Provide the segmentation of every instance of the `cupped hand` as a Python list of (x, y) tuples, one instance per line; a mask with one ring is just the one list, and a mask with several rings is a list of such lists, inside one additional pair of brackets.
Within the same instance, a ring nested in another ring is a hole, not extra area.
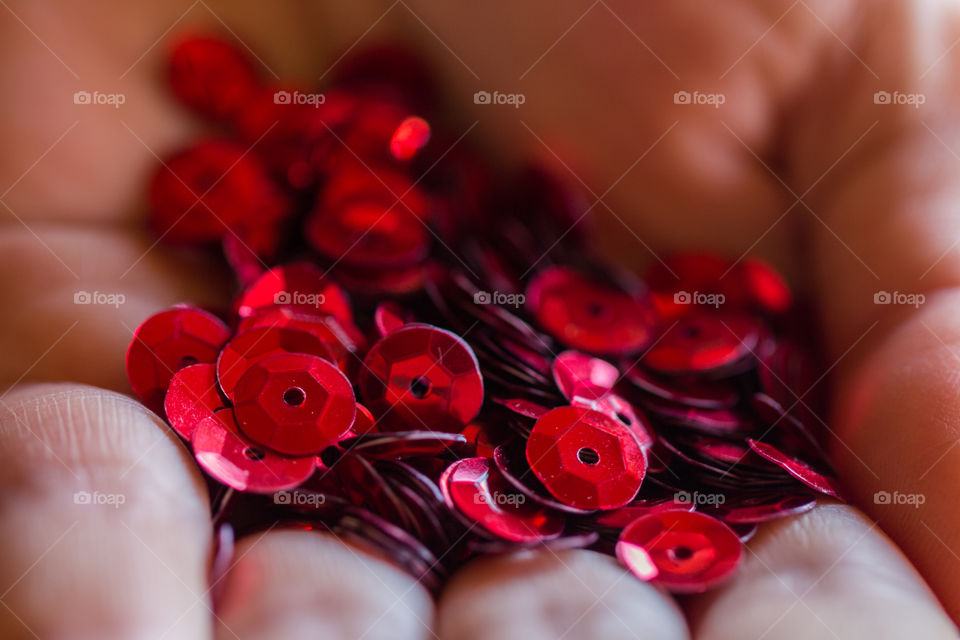
[[(11, 388), (0, 397), (0, 446), (7, 456), (0, 470), (0, 636), (11, 638), (687, 638), (955, 638), (960, 611), (960, 450), (958, 442), (960, 359), (960, 180), (960, 98), (953, 82), (960, 70), (960, 8), (954, 2), (819, 0), (635, 3), (625, 1), (437, 3), (415, 0), (318, 4), (187, 2), (144, 5), (100, 0), (60, 5), (9, 1), (0, 5), (0, 131), (5, 142), (0, 161), (0, 263), (3, 271), (0, 379)], [(530, 553), (477, 560), (459, 571), (435, 603), (417, 583), (381, 559), (321, 534), (274, 530), (240, 541), (233, 567), (212, 586), (208, 578), (211, 538), (204, 486), (186, 451), (154, 415), (113, 390), (126, 391), (122, 354), (134, 328), (146, 316), (177, 301), (222, 305), (228, 279), (215, 264), (159, 246), (143, 232), (143, 183), (161, 157), (187, 142), (200, 128), (168, 96), (160, 74), (166, 39), (192, 25), (234, 35), (262, 58), (264, 75), (308, 86), (324, 79), (345, 50), (384, 33), (405, 39), (428, 55), (442, 75), (448, 112), (506, 159), (538, 156), (585, 189), (605, 248), (625, 265), (640, 268), (677, 249), (707, 249), (738, 258), (753, 252), (769, 259), (814, 301), (827, 358), (820, 384), (832, 388), (831, 443), (836, 467), (854, 505), (826, 504), (805, 515), (765, 525), (748, 545), (744, 565), (732, 581), (709, 594), (677, 600), (627, 574), (613, 559), (588, 552)], [(74, 91), (124, 94), (122, 106), (73, 104)], [(472, 103), (479, 90), (523, 94), (520, 107)], [(112, 293), (117, 306), (73, 304), (77, 291)], [(106, 504), (78, 504), (73, 494), (85, 491), (114, 497)], [(893, 304), (876, 304), (878, 292), (890, 292)], [(902, 498), (875, 501), (877, 491)]]

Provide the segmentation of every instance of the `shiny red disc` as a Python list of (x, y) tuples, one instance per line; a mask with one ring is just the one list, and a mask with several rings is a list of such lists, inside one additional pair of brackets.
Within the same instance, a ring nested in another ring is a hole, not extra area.
[(768, 264), (760, 259), (748, 257), (736, 265), (733, 275), (735, 282), (746, 291), (754, 306), (765, 312), (774, 314), (786, 312), (792, 306), (793, 300), (792, 292), (780, 274)]
[(468, 458), (456, 461), (448, 467), (441, 476), (439, 484), (448, 505), (456, 509), (469, 520), (479, 524), (485, 529), (498, 537), (517, 542), (535, 542), (556, 538), (563, 532), (564, 519), (546, 508), (527, 500), (526, 496), (517, 492), (501, 474), (493, 462), (486, 458)]
[(430, 125), (420, 117), (408, 117), (401, 122), (394, 131), (391, 137), (389, 145), (391, 155), (398, 160), (405, 161), (412, 158), (426, 145), (430, 137)]
[(731, 576), (738, 567), (742, 553), (742, 545), (737, 535), (727, 526), (718, 520), (702, 513), (682, 510), (664, 510), (651, 513), (634, 521), (623, 530), (616, 545), (616, 555), (636, 576), (645, 581), (652, 581), (675, 593), (700, 593), (717, 585)]
[(536, 421), (526, 445), (526, 456), (532, 470), (553, 496), (562, 503), (581, 509), (613, 509), (625, 505), (637, 495), (646, 470), (646, 461), (640, 442), (631, 430), (602, 413), (581, 407), (560, 407), (552, 410)]
[(376, 433), (379, 431), (376, 420), (370, 411), (363, 405), (357, 402), (356, 407), (356, 416), (350, 431), (354, 435), (360, 435)]
[(757, 321), (745, 316), (698, 312), (682, 317), (666, 331), (644, 356), (642, 361), (645, 366), (659, 373), (673, 375), (711, 371), (735, 365), (752, 354), (760, 339), (761, 328)]
[(164, 401), (165, 414), (170, 425), (180, 436), (189, 441), (198, 424), (204, 419), (211, 416), (218, 410), (225, 407), (226, 403), (220, 395), (216, 378), (216, 366), (212, 364), (197, 364), (180, 369), (171, 380)]
[(615, 366), (603, 360), (575, 351), (565, 351), (555, 357), (552, 367), (552, 372), (554, 381), (566, 399), (571, 402), (573, 398), (580, 398), (587, 401), (599, 399), (608, 393), (617, 382), (620, 376), (619, 372)]
[(349, 265), (384, 268), (405, 266), (418, 262), (426, 257), (429, 247), (429, 234), (424, 222), (395, 202), (386, 203), (376, 200), (358, 200), (346, 203), (335, 209), (321, 209), (314, 212), (308, 219), (304, 230), (308, 241), (315, 250), (330, 259), (337, 260)]
[(158, 413), (162, 412), (164, 396), (174, 373), (183, 367), (198, 363), (210, 363), (215, 361), (220, 349), (230, 336), (229, 328), (214, 315), (193, 307), (177, 307), (154, 315), (146, 319), (136, 330), (126, 353), (126, 369), (132, 390), (149, 408)]
[(258, 360), (250, 366), (238, 381), (235, 390), (235, 413), (240, 430), (252, 440), (282, 454), (293, 455), (315, 454), (336, 441), (350, 429), (356, 414), (356, 403), (351, 383), (337, 367), (323, 358), (299, 353), (278, 353)]
[(282, 305), (306, 313), (332, 315), (342, 322), (352, 325), (354, 321), (349, 299), (344, 291), (318, 268), (308, 263), (292, 263), (270, 269), (245, 290), (238, 300), (236, 311), (238, 316), (245, 318), (252, 315), (258, 310), (278, 305)]
[(395, 302), (389, 300), (380, 303), (376, 308), (374, 314), (374, 324), (377, 329), (378, 334), (382, 337), (393, 331), (412, 321), (412, 314)]
[(648, 302), (592, 281), (574, 270), (564, 267), (549, 267), (536, 275), (530, 282), (526, 290), (526, 305), (547, 331), (569, 346), (592, 353), (620, 355), (639, 351), (651, 343), (658, 323), (653, 307)]
[(242, 226), (252, 221), (262, 225), (286, 216), (290, 203), (274, 182), (261, 162), (243, 146), (224, 140), (205, 140), (165, 160), (151, 182), (149, 194), (151, 213), (149, 220), (155, 234), (170, 242), (195, 243), (219, 239), (227, 230)]
[(224, 346), (217, 360), (217, 375), (221, 390), (227, 397), (236, 402), (235, 388), (239, 380), (253, 364), (265, 357), (281, 353), (296, 353), (317, 356), (332, 362), (335, 358), (328, 345), (313, 334), (288, 328), (274, 327), (257, 327), (238, 334)]
[(238, 324), (238, 333), (254, 328), (265, 327), (286, 328), (311, 334), (326, 344), (341, 370), (350, 375), (359, 363), (359, 359), (354, 355), (366, 350), (366, 338), (358, 328), (332, 315), (322, 315), (303, 312), (295, 308), (286, 306), (263, 307), (255, 311), (253, 315), (241, 319)]
[(306, 481), (315, 470), (315, 459), (309, 456), (296, 458), (281, 456), (244, 437), (238, 430), (231, 410), (224, 409), (200, 422), (192, 437), (191, 442), (195, 457), (200, 466), (216, 480), (237, 490), (258, 493), (269, 493), (294, 488)]
[(826, 495), (842, 500), (840, 489), (836, 479), (817, 470), (810, 464), (788, 454), (769, 444), (751, 439), (746, 440), (752, 450), (764, 458), (780, 467), (807, 486)]
[(257, 73), (249, 58), (235, 46), (214, 37), (191, 37), (180, 41), (171, 52), (168, 70), (171, 88), (181, 101), (204, 116), (223, 121), (232, 118), (255, 91), (259, 84)]
[(457, 334), (429, 325), (413, 323), (395, 330), (371, 347), (360, 373), (358, 384), (362, 398), (372, 410), (391, 423), (400, 422), (411, 427), (443, 431), (458, 431), (478, 414), (483, 402), (484, 390), (478, 361), (471, 348)]

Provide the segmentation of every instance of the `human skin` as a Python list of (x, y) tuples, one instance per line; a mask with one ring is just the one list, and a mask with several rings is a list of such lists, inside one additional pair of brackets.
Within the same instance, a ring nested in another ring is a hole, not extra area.
[[(350, 3), (169, 2), (150, 5), (92, 0), (80, 3), (7, 2), (0, 5), (0, 216), (0, 295), (5, 303), (0, 333), (0, 379), (12, 388), (0, 398), (0, 484), (0, 636), (7, 638), (274, 638), (278, 637), (451, 638), (949, 638), (960, 618), (960, 516), (953, 504), (960, 487), (957, 382), (960, 378), (960, 270), (957, 169), (960, 164), (960, 99), (952, 81), (960, 70), (958, 6), (954, 2), (817, 0), (525, 3), (354, 2)], [(437, 68), (453, 120), (505, 159), (541, 158), (587, 191), (601, 242), (611, 256), (636, 269), (676, 249), (710, 250), (737, 258), (749, 252), (768, 258), (814, 301), (827, 356), (822, 383), (832, 388), (831, 443), (835, 465), (854, 506), (826, 504), (805, 515), (765, 525), (748, 546), (744, 566), (730, 583), (707, 595), (677, 600), (629, 576), (609, 558), (588, 552), (538, 553), (481, 559), (459, 571), (437, 602), (390, 564), (323, 534), (275, 530), (241, 541), (236, 563), (211, 593), (208, 583), (209, 511), (199, 475), (180, 443), (152, 415), (127, 398), (122, 356), (134, 327), (149, 314), (184, 299), (217, 306), (229, 290), (227, 273), (203, 258), (158, 247), (143, 231), (143, 183), (159, 159), (194, 138), (203, 126), (173, 102), (160, 76), (166, 39), (190, 26), (233, 31), (263, 59), (265, 76), (304, 86), (316, 84), (357, 40), (391, 33), (424, 52)], [(120, 109), (73, 104), (75, 90), (123, 92), (128, 100)], [(522, 92), (527, 99), (521, 108), (472, 104), (474, 91)], [(118, 308), (72, 304), (76, 290), (122, 293), (127, 301)], [(124, 494), (118, 509), (73, 504), (79, 490)], [(724, 94), (721, 108), (673, 104), (678, 90)], [(920, 307), (873, 304), (880, 290), (925, 294)], [(876, 91), (921, 93), (923, 106), (874, 104)], [(924, 496), (923, 506), (875, 504), (875, 491)]]

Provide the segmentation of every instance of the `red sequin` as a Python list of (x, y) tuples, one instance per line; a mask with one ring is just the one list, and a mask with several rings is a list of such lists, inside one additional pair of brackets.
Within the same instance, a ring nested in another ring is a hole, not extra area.
[(564, 520), (543, 507), (529, 502), (523, 494), (518, 494), (499, 472), (489, 458), (466, 458), (453, 463), (444, 472), (440, 480), (440, 486), (449, 505), (458, 510), (472, 522), (478, 523), (495, 536), (517, 542), (538, 542), (558, 537), (563, 532)]
[(218, 410), (225, 407), (226, 403), (219, 393), (216, 378), (216, 366), (212, 364), (197, 364), (180, 369), (171, 379), (164, 401), (165, 414), (170, 425), (180, 436), (189, 441), (198, 424), (203, 420), (211, 416)]
[(353, 325), (353, 316), (348, 297), (342, 289), (315, 266), (305, 263), (293, 263), (270, 269), (244, 291), (238, 300), (236, 311), (241, 318), (249, 317), (258, 310), (281, 305), (306, 313), (332, 315), (345, 325)]
[(616, 546), (617, 557), (640, 579), (654, 582), (675, 593), (701, 593), (730, 578), (739, 564), (742, 552), (740, 540), (732, 530), (721, 522), (702, 513), (679, 510), (664, 510), (641, 517), (622, 530)]
[(752, 354), (760, 339), (760, 328), (756, 321), (744, 316), (729, 316), (707, 313), (696, 313), (681, 318), (665, 332), (659, 340), (641, 359), (644, 365), (660, 373), (672, 375), (710, 371), (734, 366)]
[(652, 342), (657, 321), (653, 308), (642, 300), (592, 281), (575, 271), (565, 267), (549, 267), (536, 275), (527, 286), (525, 303), (543, 327), (553, 335), (570, 346), (592, 353), (620, 355), (639, 351)]
[(356, 403), (350, 381), (333, 364), (319, 357), (296, 353), (279, 353), (258, 360), (250, 366), (235, 385), (235, 414), (241, 431), (251, 439), (279, 453), (300, 456), (318, 452), (344, 435), (355, 421)]
[(645, 474), (646, 462), (640, 443), (632, 431), (602, 413), (579, 407), (559, 407), (542, 416), (533, 427), (526, 445), (526, 456), (532, 470), (552, 495), (562, 502), (580, 509), (612, 509), (625, 505), (635, 497)]
[(180, 100), (204, 116), (218, 120), (227, 120), (233, 117), (260, 86), (257, 74), (249, 58), (236, 47), (217, 38), (200, 36), (183, 39), (172, 49), (168, 70), (171, 88)]
[(179, 369), (193, 364), (214, 362), (220, 349), (230, 336), (229, 328), (213, 315), (199, 309), (188, 307), (180, 307), (158, 313), (145, 320), (136, 330), (126, 354), (126, 368), (130, 384), (135, 394), (150, 408), (156, 412), (162, 412), (163, 399), (172, 377)]
[(269, 493), (293, 488), (303, 483), (314, 471), (314, 459), (310, 457), (293, 458), (281, 456), (244, 437), (238, 430), (231, 410), (222, 410), (202, 421), (193, 434), (191, 442), (197, 461), (209, 474), (219, 481), (237, 490), (258, 493)]
[(359, 389), (364, 401), (390, 423), (401, 422), (412, 427), (439, 430), (458, 430), (476, 416), (483, 402), (483, 381), (476, 357), (470, 348), (461, 338), (450, 332), (428, 325), (414, 323), (395, 330), (375, 344), (368, 353), (359, 377)]
[(149, 196), (151, 211), (150, 221), (155, 233), (170, 242), (196, 243), (219, 239), (229, 229), (254, 225), (260, 227), (272, 224), (287, 214), (289, 206), (287, 198), (277, 187), (258, 158), (241, 146), (226, 140), (206, 140), (167, 159), (155, 175), (151, 184)]
[(217, 375), (221, 390), (230, 399), (236, 401), (235, 389), (240, 379), (255, 363), (268, 356), (283, 353), (296, 353), (313, 355), (334, 362), (334, 357), (328, 345), (313, 334), (293, 329), (276, 327), (258, 327), (243, 332), (237, 335), (225, 345), (217, 361)]

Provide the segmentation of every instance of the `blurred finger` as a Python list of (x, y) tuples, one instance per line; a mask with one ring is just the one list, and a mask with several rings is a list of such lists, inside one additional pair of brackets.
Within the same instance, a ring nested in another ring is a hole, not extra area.
[(430, 595), (410, 576), (382, 560), (345, 544), (330, 536), (310, 531), (285, 530), (268, 532), (243, 539), (237, 546), (234, 564), (224, 578), (224, 591), (217, 608), (216, 638), (221, 639), (242, 638), (246, 640), (284, 638), (347, 638), (412, 640), (432, 637), (433, 604)]
[(558, 553), (547, 552), (523, 553), (484, 558), (471, 563), (456, 574), (441, 597), (438, 627), (442, 640), (524, 639), (529, 640), (560, 638), (568, 640), (603, 638), (607, 640), (652, 638), (667, 640), (687, 638), (688, 634), (682, 615), (671, 598), (626, 572), (613, 558), (588, 551), (569, 551)]
[(914, 568), (875, 524), (850, 506), (832, 504), (819, 507), (804, 515), (769, 523), (749, 542), (743, 565), (732, 582), (707, 594), (689, 599), (685, 604), (695, 637), (714, 640), (754, 638), (781, 639), (838, 638), (957, 638), (956, 629)]
[(18, 389), (0, 399), (0, 449), (6, 453), (0, 473), (0, 605), (0, 638), (157, 638), (198, 639), (209, 637), (210, 611), (205, 598), (210, 534), (209, 514), (201, 481), (185, 452), (155, 416), (128, 398), (90, 387), (63, 384)]

